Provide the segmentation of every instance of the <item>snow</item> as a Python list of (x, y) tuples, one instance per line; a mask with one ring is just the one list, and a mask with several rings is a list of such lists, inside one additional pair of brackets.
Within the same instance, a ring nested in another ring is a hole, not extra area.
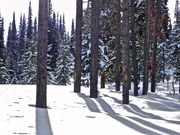
[[(36, 89), (35, 85), (0, 85), (0, 134), (5, 135), (13, 135), (17, 134), (30, 135), (97, 135), (117, 135), (121, 134), (132, 135), (180, 135), (180, 94), (171, 94), (166, 89), (166, 83), (162, 83), (158, 85), (158, 91), (155, 94), (149, 93), (145, 96), (141, 95), (137, 97), (132, 96), (133, 91), (130, 91), (130, 105), (122, 105), (122, 93), (107, 89), (100, 89), (99, 98), (95, 99), (89, 99), (89, 89), (82, 87), (82, 94), (77, 94), (73, 93), (73, 86), (56, 86), (48, 85), (48, 109), (43, 109), (35, 108)], [(178, 88), (176, 84), (176, 89)]]

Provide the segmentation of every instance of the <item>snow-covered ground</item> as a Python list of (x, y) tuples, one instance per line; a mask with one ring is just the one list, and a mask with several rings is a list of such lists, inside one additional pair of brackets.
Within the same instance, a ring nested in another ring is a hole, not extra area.
[(166, 86), (161, 83), (158, 87), (158, 91), (154, 94), (149, 93), (145, 96), (137, 96), (139, 97), (130, 96), (130, 105), (122, 105), (122, 94), (123, 93), (108, 89), (100, 89), (99, 99), (89, 99), (89, 88), (82, 88), (82, 94), (77, 94), (73, 93), (73, 86), (48, 86), (48, 109), (38, 109), (34, 107), (35, 104), (36, 90), (35, 86), (29, 85), (24, 86), (18, 85), (0, 85), (0, 135), (71, 135), (139, 135), (143, 134), (148, 135), (180, 135), (180, 95), (178, 94), (173, 95), (166, 90)]

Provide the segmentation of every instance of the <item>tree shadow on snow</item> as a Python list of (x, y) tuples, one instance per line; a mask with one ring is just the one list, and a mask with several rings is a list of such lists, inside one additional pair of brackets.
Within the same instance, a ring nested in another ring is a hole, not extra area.
[[(167, 120), (157, 115), (150, 113), (144, 111), (136, 105), (132, 104), (127, 105), (129, 106), (123, 106), (123, 108), (127, 110), (129, 112), (137, 115), (141, 117), (146, 118), (154, 119), (163, 120), (167, 122), (169, 122), (175, 124), (180, 124), (180, 121)], [(168, 108), (164, 110), (168, 111), (166, 110), (171, 111), (178, 111), (180, 110), (179, 106), (180, 108), (179, 104), (171, 102), (167, 103), (167, 101), (161, 101), (163, 102), (160, 106), (159, 104), (158, 107), (161, 106), (166, 107)], [(104, 95), (103, 93), (104, 97), (108, 97), (113, 99), (114, 101), (115, 102), (119, 104), (122, 104), (122, 101), (114, 97), (109, 96), (105, 94)], [(148, 105), (155, 106), (157, 106), (156, 102), (155, 104), (154, 102), (154, 105), (153, 105), (149, 103), (148, 104)], [(151, 100), (153, 101), (157, 100), (155, 99)], [(155, 108), (159, 110), (161, 109), (157, 108)], [(169, 105), (169, 109), (168, 107)], [(162, 109), (164, 109), (163, 107)]]
[(128, 106), (123, 106), (123, 108), (127, 110), (129, 112), (137, 115), (143, 118), (148, 118), (152, 119), (161, 120), (171, 123), (179, 125), (180, 123), (180, 121), (168, 120), (165, 119), (158, 115), (157, 115), (143, 111), (142, 109), (137, 106), (133, 104), (129, 104)]
[[(149, 134), (157, 135), (160, 134), (156, 132), (149, 129), (144, 128), (131, 121), (128, 120), (124, 117), (122, 117), (115, 112), (107, 102), (101, 98), (97, 98), (99, 99), (96, 99), (101, 106), (103, 110), (107, 113), (107, 115), (114, 119), (131, 128), (137, 131), (142, 133)], [(162, 132), (175, 135), (179, 135), (179, 133), (175, 131), (171, 130), (167, 128), (162, 127), (152, 123), (140, 118), (132, 117), (127, 117), (143, 125)], [(157, 119), (158, 117), (161, 120), (165, 120), (159, 116), (155, 115), (149, 113), (145, 113), (146, 115), (148, 114), (148, 117), (150, 114), (151, 118)], [(136, 107), (136, 111), (137, 109), (138, 108), (138, 111), (142, 113), (140, 114), (144, 114), (144, 112), (139, 108), (137, 106), (133, 106)], [(170, 121), (166, 120), (166, 121), (171, 122), (175, 124), (180, 124), (178, 121), (172, 121), (174, 122)], [(132, 106), (134, 105), (123, 105), (125, 107)]]
[[(111, 106), (103, 99), (102, 98), (98, 98), (96, 99), (95, 99), (99, 104), (106, 114), (107, 115), (113, 119), (127, 126), (128, 127), (133, 129), (138, 132), (149, 135), (159, 135), (161, 134), (155, 131), (159, 131), (161, 132), (175, 135), (179, 135), (179, 133), (175, 131), (160, 126), (152, 123), (143, 119), (144, 118), (150, 118), (154, 119), (165, 120), (159, 116), (149, 113), (147, 113), (143, 111), (138, 107), (134, 105), (130, 104), (131, 105), (123, 105), (124, 109), (134, 114), (141, 116), (143, 118), (139, 118), (127, 116), (127, 118), (115, 112)], [(98, 107), (94, 101), (84, 94), (79, 94), (80, 97), (84, 99), (90, 111), (95, 112), (100, 112), (98, 108)], [(106, 97), (112, 98), (115, 102), (119, 103), (123, 103), (120, 100), (115, 98), (116, 97), (112, 97), (102, 94)], [(175, 124), (179, 124), (179, 122), (177, 121), (172, 121), (164, 120), (170, 122), (171, 122)], [(140, 124), (145, 126), (143, 126), (143, 127), (139, 125)], [(91, 108), (96, 108), (96, 110), (95, 110)], [(136, 123), (140, 123), (138, 124)], [(133, 122), (134, 121), (136, 122)], [(154, 130), (151, 130), (152, 129)]]
[(36, 135), (53, 135), (53, 134), (50, 121), (49, 118), (48, 110), (46, 109), (44, 109), (36, 108)]
[[(117, 121), (137, 131), (138, 132), (145, 134), (147, 134), (160, 135), (160, 134), (156, 132), (140, 126), (137, 124), (129, 120), (124, 117), (120, 116), (120, 114), (116, 113), (112, 108), (106, 101), (101, 98), (96, 98), (98, 99), (95, 99), (100, 105), (102, 109), (103, 109), (106, 114), (107, 115)], [(84, 94), (80, 93), (82, 94), (77, 94), (83, 99), (84, 99), (88, 107), (91, 112), (100, 112), (98, 108), (98, 107), (94, 101)]]
[(100, 111), (98, 107), (94, 101), (89, 97), (83, 93), (78, 93), (78, 96), (82, 98), (82, 100), (83, 98), (89, 110), (92, 112), (100, 113)]

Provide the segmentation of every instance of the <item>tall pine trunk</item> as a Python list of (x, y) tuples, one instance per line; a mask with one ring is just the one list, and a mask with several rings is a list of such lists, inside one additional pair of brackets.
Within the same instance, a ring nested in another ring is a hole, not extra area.
[(149, 75), (148, 71), (149, 61), (149, 0), (147, 0), (146, 3), (146, 7), (145, 11), (146, 15), (146, 21), (145, 19), (146, 25), (145, 37), (144, 52), (144, 64), (143, 79), (143, 90), (142, 94), (145, 95), (147, 94), (148, 90), (148, 83)]
[(100, 76), (101, 76), (101, 87), (102, 89), (105, 88), (106, 77), (104, 73), (102, 72)]
[(130, 82), (129, 84), (130, 78), (130, 56), (129, 52), (130, 54), (129, 38), (129, 0), (123, 0), (123, 29), (122, 27), (123, 31), (123, 37), (122, 41), (123, 39), (122, 50), (122, 55), (123, 71), (123, 104), (129, 104), (129, 88), (130, 88), (129, 86)]
[(121, 41), (120, 43), (121, 39), (121, 35), (122, 37), (121, 32), (121, 5), (120, 0), (117, 0), (116, 3), (117, 12), (116, 21), (117, 30), (116, 35), (116, 51), (115, 49), (116, 53), (116, 57), (115, 70), (115, 77), (116, 91), (120, 91), (120, 86), (121, 80), (120, 75), (121, 77), (121, 59), (122, 61), (121, 54)]
[(134, 25), (135, 18), (134, 20), (135, 16), (134, 18), (135, 12), (135, 0), (131, 0), (131, 37), (132, 49), (132, 53), (133, 69), (133, 75), (134, 91), (134, 95), (137, 96), (138, 96), (138, 64), (136, 58), (137, 58), (136, 43), (135, 28), (135, 23)]
[(82, 42), (82, 17), (83, 17), (82, 13), (83, 11), (82, 0), (77, 0), (76, 2), (77, 6), (76, 4), (77, 7), (76, 12), (76, 33), (75, 42), (76, 40), (75, 47), (75, 66), (74, 81), (74, 92), (79, 93), (81, 92), (81, 58)]
[(92, 4), (91, 21), (91, 57), (90, 74), (90, 97), (93, 98), (97, 98), (98, 94), (98, 86), (97, 88), (98, 80), (98, 52), (99, 36), (99, 24), (100, 8), (99, 10), (100, 6), (99, 0), (92, 0), (91, 6)]
[(157, 66), (157, 58), (156, 60), (157, 52), (158, 37), (158, 35), (159, 25), (158, 25), (160, 17), (160, 7), (161, 9), (160, 4), (160, 0), (156, 0), (156, 13), (155, 28), (154, 40), (153, 53), (153, 57), (152, 66), (153, 64), (152, 68), (152, 72), (151, 85), (151, 92), (155, 92), (156, 84), (156, 80)]
[(46, 108), (47, 106), (47, 101), (46, 97), (47, 89), (47, 45), (48, 27), (48, 20), (47, 16), (48, 10), (48, 0), (39, 0), (39, 14), (38, 31), (38, 40), (37, 57), (37, 80), (36, 87), (37, 85), (36, 102), (36, 107), (42, 108)]

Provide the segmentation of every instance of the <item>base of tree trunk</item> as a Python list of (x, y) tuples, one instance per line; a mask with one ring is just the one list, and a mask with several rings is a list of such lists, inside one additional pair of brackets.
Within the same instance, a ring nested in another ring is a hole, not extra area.
[(105, 81), (106, 79), (104, 74), (101, 74), (101, 87), (102, 89), (105, 88)]

